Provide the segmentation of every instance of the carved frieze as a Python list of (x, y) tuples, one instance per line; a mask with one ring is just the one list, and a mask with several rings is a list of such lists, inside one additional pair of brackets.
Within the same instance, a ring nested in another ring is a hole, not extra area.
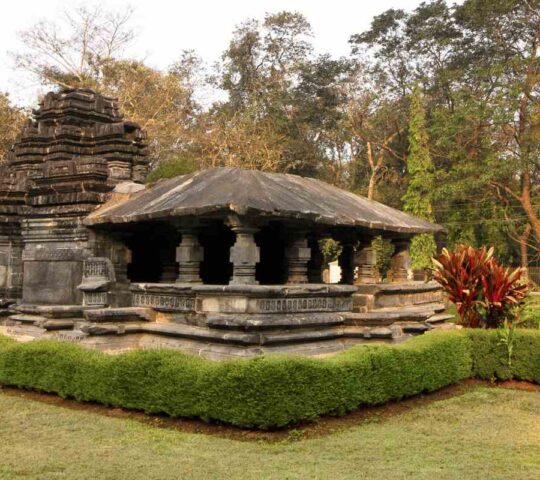
[(193, 311), (195, 306), (195, 298), (188, 296), (177, 296), (161, 294), (147, 293), (134, 293), (132, 302), (133, 306), (140, 307), (151, 307), (159, 310), (172, 311)]

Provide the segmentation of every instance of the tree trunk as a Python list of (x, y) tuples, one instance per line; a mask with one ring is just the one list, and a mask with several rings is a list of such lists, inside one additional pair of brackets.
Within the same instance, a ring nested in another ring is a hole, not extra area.
[(520, 200), (523, 209), (528, 219), (530, 227), (531, 227), (533, 232), (536, 239), (536, 243), (540, 246), (540, 219), (538, 216), (536, 208), (532, 203), (531, 198), (531, 184), (529, 171), (525, 170), (522, 176), (522, 192)]
[(527, 224), (524, 231), (520, 237), (519, 236), (520, 252), (521, 262), (521, 266), (527, 273), (529, 261), (528, 256), (528, 242), (531, 232), (531, 225)]
[(372, 171), (369, 182), (367, 196), (368, 199), (374, 199), (376, 186), (377, 180), (377, 173), (374, 171)]

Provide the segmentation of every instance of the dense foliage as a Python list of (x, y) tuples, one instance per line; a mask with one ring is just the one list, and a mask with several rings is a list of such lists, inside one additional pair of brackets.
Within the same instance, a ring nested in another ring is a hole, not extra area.
[(520, 314), (519, 321), (519, 325), (525, 328), (531, 328), (540, 329), (540, 295), (531, 293), (526, 300), (523, 308)]
[[(388, 204), (437, 221), (447, 228), (450, 248), (460, 243), (494, 245), (506, 263), (526, 265), (537, 262), (540, 255), (540, 165), (538, 151), (540, 144), (540, 0), (467, 0), (452, 5), (443, 0), (428, 0), (412, 11), (390, 9), (373, 18), (368, 30), (350, 34), (351, 55), (339, 59), (315, 52), (310, 24), (300, 12), (272, 12), (260, 19), (249, 19), (237, 26), (216, 67), (206, 67), (193, 52), (185, 52), (164, 72), (148, 66), (142, 61), (123, 57), (125, 48), (136, 36), (128, 13), (81, 7), (38, 23), (22, 33), (22, 46), (16, 54), (17, 64), (33, 73), (43, 86), (89, 86), (118, 97), (124, 113), (148, 131), (154, 168), (151, 180), (207, 166), (230, 165), (314, 176)], [(420, 236), (413, 244), (413, 266), (425, 267), (434, 245), (432, 237)], [(12, 139), (11, 123), (0, 115), (0, 145)]]
[[(429, 221), (435, 221), (432, 203), (432, 198), (435, 187), (434, 182), (434, 168), (429, 149), (429, 140), (426, 125), (425, 110), (421, 93), (418, 86), (414, 87), (412, 94), (410, 111), (409, 134), (409, 150), (407, 160), (407, 171), (409, 175), (409, 181), (406, 192), (403, 198), (403, 207), (405, 211)], [(422, 270), (431, 267), (431, 260), (436, 252), (436, 246), (434, 234), (422, 234), (415, 236), (412, 240), (410, 252), (411, 258), (411, 265), (414, 270)]]
[(454, 252), (443, 249), (442, 253), (434, 262), (435, 267), (433, 277), (445, 290), (450, 300), (456, 305), (462, 324), (468, 327), (496, 328), (513, 317), (512, 310), (520, 305), (528, 292), (528, 286), (521, 279), (523, 272), (522, 268), (514, 269), (505, 268), (498, 263), (493, 256), (494, 250), (483, 247), (476, 249), (469, 246), (459, 245)]
[(498, 332), (465, 330), (448, 332), (433, 332), (398, 346), (359, 346), (325, 359), (285, 356), (270, 356), (251, 359), (215, 362), (169, 350), (142, 350), (114, 355), (101, 353), (70, 344), (50, 341), (38, 341), (22, 344), (0, 337), (0, 384), (36, 389), (86, 401), (95, 401), (103, 404), (144, 410), (148, 412), (221, 421), (245, 427), (269, 428), (285, 426), (326, 414), (342, 414), (363, 405), (374, 405), (437, 389), (469, 377), (510, 379), (514, 378), (540, 382), (540, 332), (517, 330), (513, 344), (513, 361), (509, 364), (507, 347), (501, 343)]
[(0, 162), (7, 153), (11, 147), (16, 137), (23, 125), (26, 118), (24, 111), (20, 108), (18, 108), (11, 103), (8, 96), (0, 92)]

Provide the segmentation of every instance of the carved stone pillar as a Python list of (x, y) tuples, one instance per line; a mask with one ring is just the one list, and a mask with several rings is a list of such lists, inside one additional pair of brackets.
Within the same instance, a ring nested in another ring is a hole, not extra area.
[(116, 282), (121, 283), (128, 283), (127, 269), (132, 260), (132, 253), (130, 249), (124, 244), (120, 241), (113, 241), (111, 247), (111, 260), (113, 264), (115, 275)]
[(308, 241), (305, 232), (293, 232), (293, 233), (288, 245), (285, 250), (286, 265), (287, 271), (287, 278), (286, 283), (291, 284), (308, 283), (308, 263), (311, 258), (311, 250), (308, 245)]
[(170, 261), (162, 261), (162, 268), (159, 281), (162, 283), (175, 283), (178, 275), (177, 270), (177, 266), (176, 262)]
[(176, 257), (179, 267), (178, 279), (176, 279), (176, 283), (202, 283), (200, 275), (200, 264), (204, 257), (203, 247), (200, 245), (196, 231), (189, 229), (181, 229), (181, 242), (176, 251)]
[(230, 284), (245, 285), (254, 284), (258, 284), (256, 277), (256, 266), (260, 259), (260, 250), (255, 241), (254, 235), (259, 229), (252, 227), (235, 223), (230, 226), (236, 236), (235, 244), (230, 248), (230, 260), (233, 265), (233, 273)]
[(173, 242), (171, 238), (158, 238), (159, 246), (159, 252), (158, 252), (161, 269), (159, 280), (160, 283), (175, 283), (178, 276), (178, 266), (176, 262), (175, 249), (176, 251), (176, 241)]
[(340, 241), (342, 249), (338, 259), (338, 264), (341, 270), (341, 278), (340, 283), (352, 285), (354, 281), (354, 242), (350, 240), (344, 240)]
[(307, 274), (309, 283), (323, 283), (323, 276), (322, 278), (324, 259), (324, 255), (320, 247), (319, 242), (319, 238), (311, 235), (308, 239), (308, 246), (311, 250), (311, 259), (308, 263), (308, 270)]
[(354, 261), (357, 273), (354, 282), (355, 284), (376, 283), (378, 280), (378, 275), (376, 271), (376, 253), (372, 247), (371, 241), (363, 242), (359, 244), (355, 252)]
[(394, 239), (392, 242), (395, 248), (390, 263), (389, 280), (394, 283), (398, 283), (407, 281), (409, 277), (410, 267), (411, 263), (410, 258), (410, 239)]

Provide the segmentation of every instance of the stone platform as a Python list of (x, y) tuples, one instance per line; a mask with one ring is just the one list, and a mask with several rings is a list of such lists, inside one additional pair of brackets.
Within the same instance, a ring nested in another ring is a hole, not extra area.
[(404, 284), (377, 284), (357, 286), (328, 284), (312, 284), (269, 286), (251, 285), (204, 285), (145, 283), (131, 285), (131, 307), (103, 308), (88, 306), (43, 306), (19, 305), (14, 307), (12, 315), (3, 321), (3, 333), (22, 338), (51, 338), (79, 343), (85, 346), (111, 352), (140, 348), (173, 348), (214, 359), (254, 356), (269, 353), (292, 353), (308, 355), (322, 355), (334, 353), (356, 344), (377, 342), (396, 343), (435, 328), (452, 317), (446, 314), (439, 287), (434, 283), (415, 282)]

